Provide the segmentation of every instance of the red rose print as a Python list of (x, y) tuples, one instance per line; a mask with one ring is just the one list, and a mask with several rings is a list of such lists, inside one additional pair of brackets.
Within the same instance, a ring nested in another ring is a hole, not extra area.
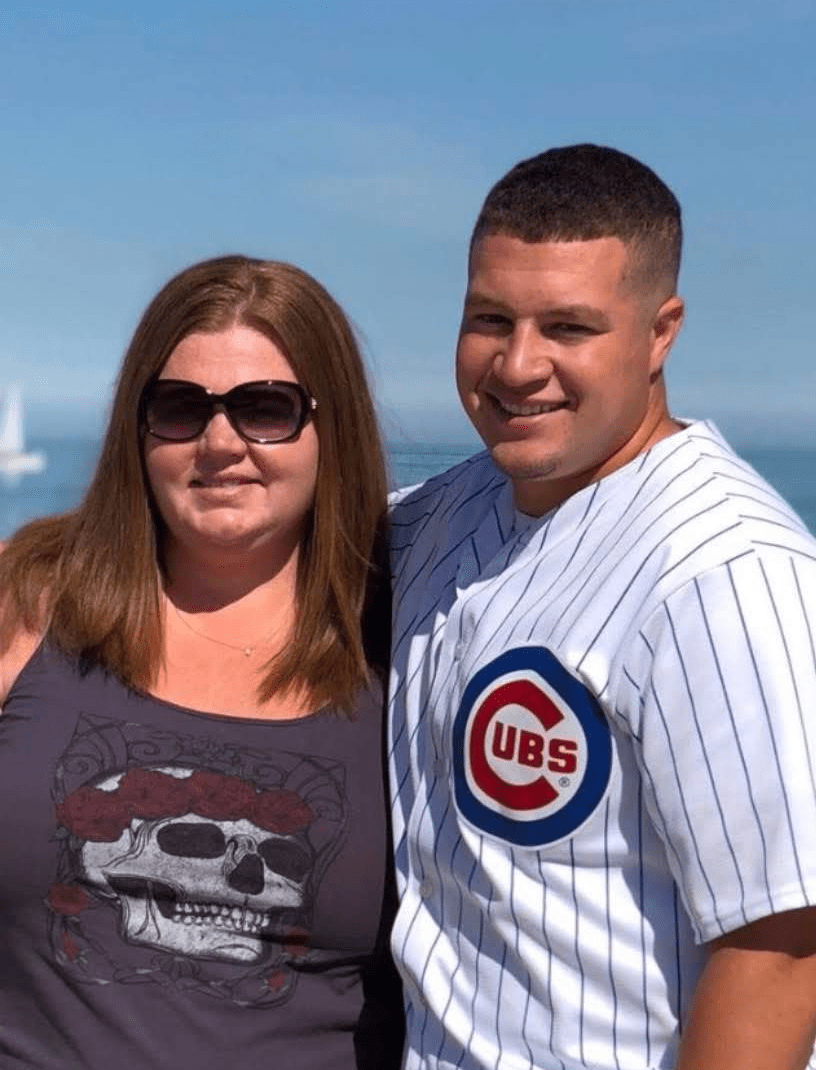
[(280, 992), (283, 988), (286, 982), (286, 974), (282, 971), (276, 971), (266, 978), (266, 985), (269, 990), (274, 993)]
[(254, 811), (253, 820), (255, 824), (268, 830), (283, 835), (290, 834), (305, 828), (314, 820), (314, 812), (298, 795), (282, 789), (262, 792), (257, 796)]
[(66, 956), (70, 961), (74, 961), (80, 954), (80, 948), (68, 932), (63, 932), (62, 937), (62, 947)]
[(252, 784), (240, 779), (206, 771), (197, 771), (189, 778), (190, 800), (190, 808), (199, 816), (213, 820), (238, 820), (250, 816), (257, 793)]
[(130, 816), (122, 800), (116, 792), (104, 792), (92, 787), (85, 786), (70, 795), (57, 806), (57, 821), (79, 838), (99, 842), (112, 842), (118, 839), (129, 823)]
[(89, 906), (90, 900), (84, 889), (77, 884), (54, 884), (49, 891), (47, 899), (50, 907), (54, 912), (63, 915), (78, 915)]
[(188, 778), (180, 778), (155, 770), (135, 768), (129, 770), (123, 777), (118, 786), (117, 793), (120, 794), (131, 816), (146, 819), (151, 819), (181, 816), (189, 811), (189, 797)]
[(314, 811), (296, 794), (281, 788), (258, 792), (251, 782), (223, 774), (199, 770), (188, 776), (177, 776), (157, 770), (135, 768), (127, 771), (112, 790), (89, 786), (79, 788), (57, 805), (57, 820), (79, 838), (99, 842), (112, 842), (118, 839), (133, 819), (152, 820), (176, 818), (190, 813), (214, 821), (246, 819), (270, 832), (287, 835), (307, 828), (314, 819)]

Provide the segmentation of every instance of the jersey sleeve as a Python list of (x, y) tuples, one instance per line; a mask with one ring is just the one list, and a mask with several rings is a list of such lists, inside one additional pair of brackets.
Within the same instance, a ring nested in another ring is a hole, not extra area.
[(624, 670), (621, 694), (642, 772), (647, 809), (667, 849), (669, 863), (699, 941), (707, 941), (764, 916), (816, 903), (816, 560), (787, 552), (760, 554), (752, 551), (689, 582), (659, 605), (634, 640)]

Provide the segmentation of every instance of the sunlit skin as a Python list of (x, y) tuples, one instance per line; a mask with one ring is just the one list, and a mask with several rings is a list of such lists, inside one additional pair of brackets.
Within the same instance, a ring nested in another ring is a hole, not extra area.
[(683, 304), (666, 283), (644, 281), (633, 273), (629, 250), (619, 239), (610, 237), (586, 241), (527, 243), (504, 234), (490, 234), (475, 242), (470, 261), (468, 286), (457, 350), (457, 383), (463, 406), (497, 464), (511, 479), (518, 508), (529, 515), (543, 515), (582, 488), (606, 476), (680, 428), (668, 413), (662, 372), (668, 352), (682, 324)]
[[(296, 440), (264, 445), (244, 441), (223, 413), (217, 412), (199, 438), (185, 443), (163, 442), (146, 433), (143, 447), (150, 486), (168, 532), (164, 553), (167, 559), (211, 560), (221, 568), (234, 561), (247, 566), (255, 559), (281, 564), (295, 556), (314, 497), (318, 462), (318, 441), (313, 422), (307, 422)], [(160, 377), (192, 381), (220, 394), (243, 382), (270, 379), (298, 381), (284, 353), (265, 334), (237, 324), (222, 332), (190, 334), (179, 343), (161, 370)]]

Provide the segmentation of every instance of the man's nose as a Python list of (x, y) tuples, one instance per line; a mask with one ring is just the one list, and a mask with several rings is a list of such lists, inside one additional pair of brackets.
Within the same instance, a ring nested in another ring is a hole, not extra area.
[(554, 370), (550, 342), (541, 332), (536, 324), (528, 322), (515, 323), (512, 331), (502, 339), (494, 364), (494, 370), (503, 383), (509, 386), (524, 386), (536, 380), (548, 379)]

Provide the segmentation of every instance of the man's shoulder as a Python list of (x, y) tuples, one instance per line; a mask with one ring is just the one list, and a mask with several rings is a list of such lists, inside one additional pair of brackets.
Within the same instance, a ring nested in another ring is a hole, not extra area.
[(656, 526), (668, 541), (681, 546), (690, 538), (693, 543), (703, 529), (718, 538), (744, 550), (780, 546), (812, 553), (816, 542), (790, 504), (742, 457), (723, 439), (713, 424), (700, 422), (688, 425), (683, 431), (660, 444), (653, 457), (645, 459), (639, 474), (644, 488), (639, 499), (644, 506), (642, 519), (650, 528)]
[(457, 539), (462, 531), (478, 527), (481, 519), (491, 508), (508, 484), (507, 478), (497, 470), (485, 450), (420, 484), (394, 492), (389, 499), (389, 538), (393, 567), (407, 553), (426, 553), (429, 545), (437, 548)]
[(617, 572), (624, 584), (642, 582), (650, 589), (644, 612), (706, 575), (714, 575), (738, 561), (805, 561), (808, 572), (816, 559), (816, 541), (793, 509), (755, 469), (728, 445), (711, 424), (697, 423), (664, 440), (637, 461), (608, 494), (608, 499), (595, 522), (595, 530), (616, 546)]
[(392, 491), (389, 495), (389, 510), (392, 526), (403, 526), (428, 516), (447, 505), (464, 500), (494, 495), (496, 491), (507, 480), (495, 467), (487, 451), (483, 450), (448, 469), (433, 476), (421, 483)]

